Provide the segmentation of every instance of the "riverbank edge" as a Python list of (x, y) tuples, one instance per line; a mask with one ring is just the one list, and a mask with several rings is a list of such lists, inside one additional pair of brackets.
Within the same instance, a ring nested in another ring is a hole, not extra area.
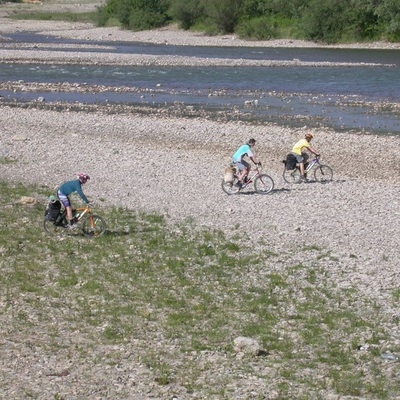
[(118, 27), (97, 27), (91, 23), (37, 20), (21, 20), (9, 18), (14, 14), (23, 10), (34, 12), (52, 12), (56, 13), (65, 12), (83, 12), (94, 11), (105, 2), (99, 1), (90, 1), (77, 3), (56, 1), (51, 3), (5, 3), (0, 10), (0, 42), (6, 40), (5, 35), (24, 31), (56, 36), (70, 39), (106, 41), (110, 42), (125, 41), (184, 46), (244, 47), (258, 47), (273, 48), (277, 47), (306, 48), (336, 48), (365, 49), (400, 49), (400, 43), (383, 41), (363, 42), (329, 45), (316, 42), (289, 38), (257, 41), (240, 39), (236, 34), (214, 35), (208, 35), (203, 32), (191, 31), (180, 29), (176, 23), (157, 29), (135, 32), (122, 29)]

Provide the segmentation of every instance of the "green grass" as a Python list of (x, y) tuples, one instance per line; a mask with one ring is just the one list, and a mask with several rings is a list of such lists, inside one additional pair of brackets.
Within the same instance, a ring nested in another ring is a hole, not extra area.
[(78, 22), (86, 22), (97, 23), (98, 19), (98, 12), (84, 12), (80, 13), (64, 12), (57, 13), (53, 12), (39, 12), (35, 11), (30, 13), (21, 12), (17, 12), (9, 17), (18, 20), (36, 20), (55, 21)]
[[(47, 236), (41, 227), (48, 190), (44, 187), (28, 187), (0, 182), (0, 282), (3, 306), (0, 311), (0, 332), (4, 340), (13, 341), (13, 332), (19, 332), (20, 340), (30, 341), (36, 352), (54, 352), (67, 348), (72, 357), (84, 360), (92, 347), (117, 345), (121, 352), (109, 351), (106, 362), (116, 366), (123, 358), (124, 348), (135, 342), (135, 354), (149, 370), (158, 386), (178, 385), (205, 398), (215, 396), (222, 399), (235, 397), (228, 387), (244, 375), (267, 381), (264, 389), (253, 389), (259, 399), (270, 390), (279, 394), (279, 398), (319, 398), (321, 389), (339, 396), (388, 399), (399, 393), (400, 381), (399, 364), (393, 364), (391, 372), (383, 367), (379, 356), (382, 343), (388, 344), (393, 352), (400, 351), (384, 328), (389, 322), (379, 308), (355, 289), (343, 289), (335, 283), (325, 265), (334, 262), (329, 250), (312, 245), (303, 249), (305, 263), (291, 262), (291, 254), (271, 252), (267, 246), (264, 252), (252, 251), (217, 230), (199, 228), (190, 220), (180, 224), (172, 224), (161, 214), (145, 214), (122, 208), (100, 208), (95, 210), (108, 221), (109, 229), (103, 237), (88, 239), (76, 233), (59, 238)], [(262, 357), (248, 356), (238, 361), (233, 350), (233, 339), (238, 336), (248, 336), (258, 339), (268, 356)], [(227, 372), (215, 374), (211, 383), (198, 378), (214, 370), (213, 362), (196, 362), (207, 353), (215, 355)], [(22, 196), (33, 196), (40, 202), (32, 207), (20, 205), (17, 201)], [(82, 338), (78, 345), (70, 345), (63, 339), (67, 331), (72, 337), (77, 331)], [(357, 345), (367, 343), (372, 347), (369, 352), (358, 352)], [(392, 290), (393, 302), (399, 299), (399, 290)], [(155, 348), (161, 337), (164, 346)], [(263, 372), (266, 367), (270, 372), (267, 377)]]
[(0, 165), (3, 164), (11, 164), (16, 162), (17, 161), (9, 157), (5, 156), (0, 156)]

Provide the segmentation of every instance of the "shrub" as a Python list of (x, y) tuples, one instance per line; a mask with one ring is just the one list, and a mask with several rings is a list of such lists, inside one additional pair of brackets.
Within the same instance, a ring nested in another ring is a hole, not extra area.
[(261, 40), (266, 40), (279, 37), (277, 21), (272, 18), (268, 17), (257, 17), (241, 23), (236, 30), (236, 32), (240, 37)]
[(386, 0), (376, 7), (376, 11), (375, 12), (378, 17), (379, 21), (384, 27), (383, 32), (387, 39), (393, 41), (400, 41), (400, 4), (398, 0)]
[(110, 19), (115, 18), (119, 21), (124, 28), (134, 30), (139, 30), (155, 28), (164, 25), (168, 19), (167, 12), (169, 4), (167, 0), (109, 0), (105, 6), (99, 8), (99, 25), (102, 26), (106, 25)]
[(198, 0), (177, 0), (173, 1), (169, 10), (169, 14), (172, 18), (178, 22), (179, 27), (186, 30), (192, 27), (196, 22), (203, 14), (203, 8), (201, 2), (199, 4)]
[(149, 12), (145, 10), (135, 9), (130, 12), (129, 16), (129, 20), (127, 28), (134, 31), (146, 30), (162, 26), (164, 25), (167, 19), (165, 15), (155, 12)]
[(241, 8), (241, 0), (222, 0), (216, 1), (212, 0), (208, 0), (205, 4), (206, 6), (205, 11), (207, 19), (210, 21), (210, 24), (215, 26), (219, 32), (224, 33), (230, 33), (234, 32), (239, 19)]
[(335, 1), (327, 0), (311, 0), (300, 22), (300, 29), (303, 33), (306, 39), (317, 41), (321, 41), (329, 43), (333, 43), (337, 42), (341, 39), (347, 22), (348, 0), (339, 0)]

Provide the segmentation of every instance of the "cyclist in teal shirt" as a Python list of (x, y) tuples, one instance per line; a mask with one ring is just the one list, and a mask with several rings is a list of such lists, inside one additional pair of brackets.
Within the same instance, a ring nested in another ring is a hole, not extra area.
[(252, 150), (256, 142), (255, 139), (250, 139), (247, 143), (243, 145), (236, 151), (232, 157), (233, 161), (239, 170), (238, 181), (236, 184), (237, 186), (242, 187), (243, 181), (247, 176), (250, 170), (250, 166), (248, 162), (243, 159), (246, 156), (250, 158), (253, 163), (257, 165), (261, 165), (261, 163), (257, 161), (254, 154)]
[(83, 192), (82, 188), (82, 184), (84, 184), (90, 179), (89, 175), (83, 173), (79, 173), (78, 179), (66, 182), (59, 187), (57, 194), (60, 200), (63, 204), (66, 210), (67, 214), (67, 218), (69, 221), (69, 226), (71, 229), (75, 221), (74, 221), (72, 213), (72, 209), (70, 201), (68, 196), (73, 193), (77, 193), (85, 203), (89, 204), (91, 202), (87, 198)]

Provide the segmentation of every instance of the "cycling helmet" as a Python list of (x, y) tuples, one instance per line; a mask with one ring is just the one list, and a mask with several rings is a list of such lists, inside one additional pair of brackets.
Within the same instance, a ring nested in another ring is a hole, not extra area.
[(82, 172), (78, 174), (78, 178), (81, 182), (82, 183), (86, 183), (90, 178), (89, 174), (83, 173)]
[(249, 145), (254, 145), (256, 142), (257, 141), (253, 138), (251, 138), (248, 142)]
[(308, 140), (313, 138), (313, 135), (308, 133), (308, 134), (305, 135), (305, 138)]

